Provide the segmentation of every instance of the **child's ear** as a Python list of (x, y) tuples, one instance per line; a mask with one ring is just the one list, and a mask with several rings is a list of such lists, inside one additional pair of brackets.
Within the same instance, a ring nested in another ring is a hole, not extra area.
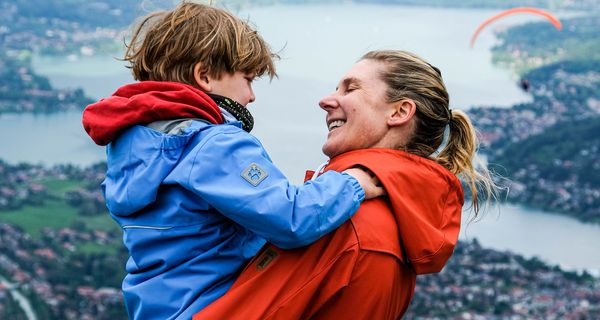
[(195, 64), (193, 72), (194, 72), (194, 79), (196, 83), (200, 89), (206, 92), (211, 92), (212, 88), (210, 82), (210, 78), (207, 72), (206, 68), (203, 67), (202, 62), (199, 62)]
[(390, 126), (399, 126), (408, 123), (413, 117), (416, 111), (416, 106), (415, 102), (411, 99), (403, 99), (393, 104), (393, 108), (392, 113), (388, 118), (387, 123)]

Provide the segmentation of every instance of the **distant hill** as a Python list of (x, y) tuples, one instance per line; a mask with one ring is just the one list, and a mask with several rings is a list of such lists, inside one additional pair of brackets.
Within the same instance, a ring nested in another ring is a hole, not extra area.
[(457, 8), (501, 8), (524, 7), (533, 7), (553, 9), (590, 9), (598, 6), (598, 3), (594, 0), (584, 0), (576, 1), (560, 0), (556, 1), (548, 0), (463, 0), (459, 1), (453, 0), (356, 0), (353, 2), (362, 3), (377, 3), (403, 5), (426, 6)]
[(510, 145), (502, 151), (500, 155), (494, 157), (494, 162), (502, 165), (506, 170), (513, 181), (513, 187), (509, 196), (513, 200), (531, 204), (546, 209), (563, 212), (585, 221), (600, 223), (600, 165), (600, 116), (577, 121), (567, 122), (561, 122), (549, 128), (542, 134), (534, 136)]
[(563, 20), (564, 29), (560, 33), (546, 23), (532, 23), (512, 28), (500, 35), (503, 43), (494, 49), (494, 58), (521, 75), (521, 79), (529, 83), (528, 92), (534, 98), (531, 103), (518, 104), (510, 108), (480, 107), (468, 110), (480, 131), (483, 151), (487, 154), (491, 165), (511, 181), (508, 200), (548, 210), (566, 213), (583, 221), (600, 223), (600, 175), (594, 174), (600, 167), (600, 139), (600, 49), (600, 38), (596, 35), (600, 27), (600, 19), (597, 15)]
[(31, 68), (31, 56), (27, 54), (22, 54), (17, 57), (13, 57), (7, 56), (4, 52), (0, 52), (0, 114), (5, 113), (18, 113), (22, 112), (43, 113), (50, 113), (59, 111), (74, 110), (80, 109), (94, 101), (90, 98), (86, 97), (82, 89), (54, 89), (47, 78), (39, 75)]
[(493, 48), (493, 58), (494, 62), (505, 65), (520, 74), (524, 74), (530, 70), (556, 62), (563, 61), (581, 61), (600, 60), (600, 39), (597, 35), (600, 29), (600, 3), (595, 14), (568, 19), (562, 19), (563, 28), (559, 31), (547, 22), (531, 23), (511, 28), (499, 34), (500, 44)]
[(131, 23), (134, 18), (139, 15), (143, 9), (140, 5), (140, 1), (134, 0), (105, 0), (97, 1), (75, 0), (0, 0), (0, 7), (4, 13), (9, 13), (14, 17), (23, 17), (29, 19), (41, 18), (50, 21), (55, 19), (58, 24), (61, 21), (74, 22), (83, 27), (96, 27), (125, 26)]
[(526, 6), (551, 9), (574, 10), (590, 10), (599, 8), (596, 0), (581, 0), (577, 1), (561, 0), (463, 0), (459, 1), (453, 0), (223, 0), (216, 3), (227, 6), (232, 5), (238, 6), (261, 5), (286, 4), (312, 4), (335, 3), (353, 3), (376, 4), (393, 5), (442, 7), (447, 8), (493, 8), (504, 9), (514, 7), (521, 7)]

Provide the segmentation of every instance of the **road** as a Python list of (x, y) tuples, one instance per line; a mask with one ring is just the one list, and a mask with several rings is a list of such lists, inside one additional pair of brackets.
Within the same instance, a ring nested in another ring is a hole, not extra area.
[(28, 320), (37, 320), (37, 317), (31, 306), (30, 302), (18, 289), (17, 285), (9, 282), (4, 277), (0, 276), (0, 283), (7, 287), (10, 293), (14, 300), (16, 300), (24, 312)]

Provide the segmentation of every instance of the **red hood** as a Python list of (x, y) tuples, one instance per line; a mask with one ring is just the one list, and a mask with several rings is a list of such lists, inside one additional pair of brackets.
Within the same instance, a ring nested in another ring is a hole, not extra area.
[(460, 227), (462, 206), (464, 201), (463, 191), (460, 182), (456, 176), (442, 166), (431, 160), (400, 151), (388, 149), (365, 149), (346, 153), (332, 159), (326, 170), (342, 171), (348, 168), (361, 165), (371, 170), (378, 178), (386, 189), (393, 214), (397, 223), (403, 254), (410, 262), (417, 274), (439, 272), (452, 254), (458, 238)]
[(223, 118), (220, 109), (210, 97), (200, 90), (186, 84), (171, 82), (146, 81), (127, 85), (118, 89), (112, 96), (90, 105), (85, 108), (82, 121), (85, 130), (97, 145), (106, 145), (115, 139), (122, 130), (135, 125), (144, 125), (155, 121), (182, 118), (200, 118), (215, 124), (223, 123)]

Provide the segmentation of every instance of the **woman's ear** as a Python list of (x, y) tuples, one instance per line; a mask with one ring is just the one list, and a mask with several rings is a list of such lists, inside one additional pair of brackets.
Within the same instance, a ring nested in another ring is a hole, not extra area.
[(408, 123), (413, 117), (416, 111), (416, 106), (415, 102), (411, 99), (404, 99), (394, 103), (394, 109), (392, 114), (388, 117), (387, 124), (393, 127), (402, 125)]
[(211, 92), (212, 90), (210, 78), (207, 72), (206, 68), (203, 67), (202, 62), (199, 62), (194, 65), (194, 69), (193, 71), (194, 75), (194, 79), (199, 88), (205, 92)]

